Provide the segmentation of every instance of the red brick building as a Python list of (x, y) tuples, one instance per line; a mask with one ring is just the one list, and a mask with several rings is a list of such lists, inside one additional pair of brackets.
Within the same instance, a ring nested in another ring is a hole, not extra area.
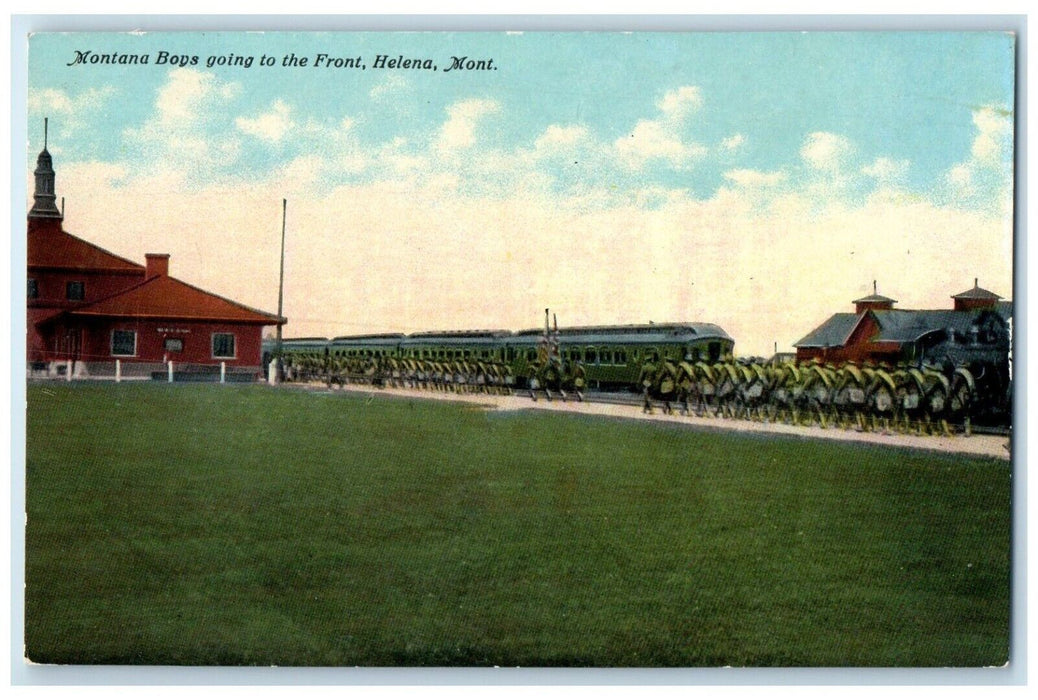
[(284, 324), (286, 320), (205, 291), (169, 275), (169, 254), (147, 254), (145, 266), (132, 262), (64, 231), (62, 214), (55, 202), (55, 174), (46, 145), (38, 157), (35, 179), (34, 204), (27, 217), (27, 358), (32, 371), (65, 375), (71, 366), (74, 376), (114, 376), (117, 359), (122, 376), (145, 376), (168, 369), (167, 362), (173, 361), (175, 371), (197, 375), (218, 374), (221, 366), (238, 378), (260, 373), (262, 327)]

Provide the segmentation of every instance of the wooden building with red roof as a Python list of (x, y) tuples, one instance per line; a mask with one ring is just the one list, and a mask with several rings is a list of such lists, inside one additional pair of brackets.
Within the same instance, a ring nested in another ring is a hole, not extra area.
[(27, 217), (27, 359), (32, 369), (53, 374), (73, 372), (75, 376), (114, 376), (117, 359), (123, 376), (145, 376), (167, 369), (170, 361), (179, 371), (203, 375), (219, 373), (221, 365), (236, 376), (255, 375), (261, 371), (261, 337), (264, 326), (285, 324), (285, 319), (244, 305), (178, 280), (169, 274), (169, 254), (147, 254), (145, 266), (125, 259), (63, 230), (63, 214), (56, 206), (52, 159), (45, 146), (36, 163), (34, 204)]
[(997, 365), (1005, 364), (1009, 356), (1012, 318), (1012, 303), (987, 290), (980, 288), (975, 279), (974, 288), (953, 296), (953, 309), (911, 310), (893, 308), (896, 301), (875, 292), (871, 296), (854, 300), (855, 313), (837, 313), (794, 344), (797, 360), (802, 362), (815, 359), (825, 362), (841, 362), (845, 361), (916, 365), (950, 358), (961, 364), (981, 360)]

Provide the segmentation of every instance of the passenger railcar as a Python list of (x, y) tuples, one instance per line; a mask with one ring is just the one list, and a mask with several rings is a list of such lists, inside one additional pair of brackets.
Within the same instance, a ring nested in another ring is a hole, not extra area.
[[(529, 329), (515, 333), (503, 329), (374, 334), (337, 337), (329, 341), (321, 338), (287, 339), (281, 344), (289, 379), (313, 378), (315, 365), (323, 355), (323, 373), (331, 380), (332, 375), (367, 375), (406, 360), (407, 365), (417, 366), (424, 363), (481, 363), (494, 366), (513, 379), (517, 388), (525, 388), (551, 363), (558, 369), (551, 381), (556, 383), (579, 374), (579, 388), (638, 390), (639, 375), (646, 363), (656, 363), (661, 360), (714, 362), (731, 357), (735, 341), (719, 326), (707, 323), (667, 323), (653, 324), (575, 327), (559, 329)], [(267, 341), (267, 353), (273, 353), (273, 341)], [(540, 386), (544, 387), (545, 377), (540, 376)]]
[(508, 340), (512, 335), (508, 330), (473, 330), (469, 331), (447, 331), (414, 333), (402, 338), (397, 349), (401, 357), (417, 360), (446, 361), (506, 362), (506, 351)]
[[(704, 361), (713, 363), (732, 355), (735, 341), (717, 325), (705, 323), (665, 323), (659, 324), (575, 327), (559, 329), (554, 335), (557, 340), (559, 354), (565, 364), (582, 367), (588, 387), (596, 389), (611, 389), (636, 388), (640, 374), (646, 364), (655, 364), (664, 359), (675, 362), (686, 361)], [(516, 344), (524, 340), (523, 346), (529, 348), (544, 331), (527, 330), (516, 334)]]

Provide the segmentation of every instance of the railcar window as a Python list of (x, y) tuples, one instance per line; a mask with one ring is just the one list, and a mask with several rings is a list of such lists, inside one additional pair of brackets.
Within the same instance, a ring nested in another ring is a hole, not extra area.
[(627, 356), (626, 351), (622, 350), (615, 350), (614, 356), (616, 364), (624, 365), (627, 364)]
[(600, 353), (600, 360), (601, 364), (605, 364), (609, 365), (613, 364), (613, 355), (611, 351), (607, 349), (603, 349)]

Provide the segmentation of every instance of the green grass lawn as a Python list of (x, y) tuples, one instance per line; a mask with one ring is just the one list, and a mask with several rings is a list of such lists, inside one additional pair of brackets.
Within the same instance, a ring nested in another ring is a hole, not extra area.
[(402, 399), (318, 394), (256, 386), (34, 383), (28, 387), (26, 637), (28, 658), (44, 663), (479, 666), (973, 666), (1005, 664), (1009, 651), (1010, 467), (1003, 461), (810, 440), (695, 430), (683, 426), (531, 412), (489, 413), (473, 407)]

